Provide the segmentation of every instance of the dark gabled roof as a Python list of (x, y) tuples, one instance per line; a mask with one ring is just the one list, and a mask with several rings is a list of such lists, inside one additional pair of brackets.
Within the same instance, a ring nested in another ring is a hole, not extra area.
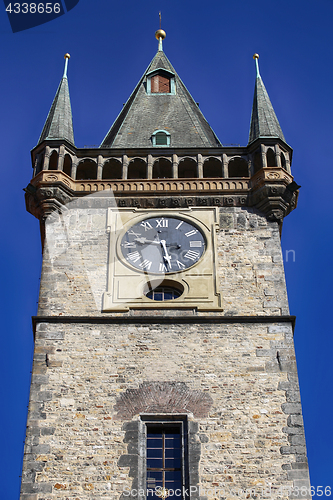
[(38, 144), (45, 140), (53, 140), (55, 139), (66, 140), (74, 145), (74, 138), (72, 118), (72, 114), (69, 91), (67, 76), (64, 76), (61, 80), (47, 118), (43, 130), (39, 139)]
[[(146, 148), (152, 146), (152, 134), (157, 130), (165, 130), (171, 134), (171, 147), (217, 147), (221, 144), (183, 83), (177, 74), (163, 51), (159, 50), (152, 61), (130, 97), (102, 142), (101, 147), (124, 148)], [(157, 70), (164, 70), (173, 74), (175, 79), (175, 94), (156, 94), (148, 95), (146, 89), (147, 75)]]
[(256, 58), (257, 72), (252, 111), (249, 139), (249, 144), (259, 138), (268, 137), (274, 137), (279, 138), (285, 142), (285, 139), (271, 102), (259, 72), (258, 63)]

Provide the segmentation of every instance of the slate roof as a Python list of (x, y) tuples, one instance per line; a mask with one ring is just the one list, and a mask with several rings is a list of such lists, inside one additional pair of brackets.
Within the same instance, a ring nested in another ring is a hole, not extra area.
[[(165, 130), (171, 134), (171, 147), (217, 147), (222, 145), (209, 125), (195, 102), (169, 61), (163, 51), (159, 50), (152, 61), (130, 97), (102, 142), (101, 147), (124, 148), (146, 148), (152, 147), (151, 135), (157, 130)], [(158, 69), (164, 69), (174, 74), (176, 90), (175, 95), (167, 94), (156, 94), (148, 95), (146, 89), (147, 75)]]
[(257, 68), (257, 75), (256, 79), (253, 103), (251, 120), (249, 138), (249, 144), (259, 138), (268, 137), (276, 137), (282, 139), (285, 143), (285, 139), (279, 123), (269, 97), (264, 84)]
[(47, 139), (63, 139), (68, 141), (74, 145), (74, 138), (72, 118), (72, 113), (69, 92), (68, 81), (65, 75), (61, 80), (57, 91), (48, 115), (42, 132), (38, 142), (38, 144)]

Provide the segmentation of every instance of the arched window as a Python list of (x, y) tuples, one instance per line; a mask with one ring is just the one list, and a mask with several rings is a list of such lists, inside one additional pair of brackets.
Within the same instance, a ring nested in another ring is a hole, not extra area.
[(44, 155), (45, 154), (41, 153), (37, 155), (37, 161), (36, 172), (35, 176), (36, 175), (43, 169), (44, 161)]
[(197, 164), (195, 160), (188, 158), (184, 158), (179, 162), (178, 171), (178, 177), (181, 178), (197, 178)]
[(282, 168), (286, 170), (286, 159), (284, 153), (281, 152), (281, 164)]
[(228, 176), (231, 177), (249, 177), (249, 174), (248, 165), (245, 159), (241, 158), (233, 158), (229, 161), (228, 168)]
[(152, 177), (155, 178), (172, 178), (172, 163), (168, 160), (164, 158), (159, 158), (154, 162), (153, 169)]
[(144, 293), (149, 299), (157, 301), (175, 300), (182, 295), (184, 291), (184, 287), (179, 283), (172, 280), (167, 279), (160, 282), (161, 281), (153, 282), (155, 281), (148, 282), (145, 288)]
[(153, 146), (170, 146), (171, 139), (170, 134), (164, 130), (158, 130), (154, 132), (152, 136), (152, 140)]
[(77, 168), (76, 179), (79, 180), (92, 180), (97, 179), (97, 166), (95, 162), (91, 160), (88, 159), (83, 161), (79, 164)]
[(275, 167), (276, 165), (275, 153), (274, 152), (270, 147), (267, 151), (266, 155), (267, 163), (267, 167)]
[(209, 158), (205, 160), (203, 167), (203, 177), (205, 178), (222, 177), (222, 165), (221, 161), (215, 158)]
[(58, 164), (58, 153), (55, 151), (53, 151), (50, 157), (48, 170), (57, 170)]
[(181, 293), (176, 288), (160, 286), (150, 291), (145, 295), (150, 299), (158, 301), (173, 300), (181, 296)]
[(254, 173), (258, 172), (262, 167), (262, 162), (261, 153), (260, 153), (257, 151), (254, 155)]
[(146, 162), (141, 159), (137, 158), (136, 158), (129, 163), (128, 169), (128, 173), (127, 178), (130, 179), (146, 179), (147, 177), (147, 169)]
[(122, 165), (120, 161), (115, 159), (111, 159), (106, 162), (105, 163), (103, 167), (102, 177), (103, 181), (105, 179), (113, 180), (111, 179), (121, 179), (122, 177)]
[(71, 175), (71, 171), (72, 163), (71, 157), (67, 154), (66, 153), (64, 160), (63, 168), (63, 172), (67, 174), (69, 176)]

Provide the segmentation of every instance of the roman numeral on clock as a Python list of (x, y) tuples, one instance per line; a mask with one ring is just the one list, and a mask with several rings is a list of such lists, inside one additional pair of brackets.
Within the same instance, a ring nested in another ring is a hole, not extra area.
[(193, 247), (201, 248), (202, 246), (202, 241), (190, 241), (190, 247), (194, 248)]
[(184, 258), (188, 258), (187, 259), (195, 261), (199, 257), (200, 253), (195, 251), (189, 250), (184, 256)]
[(137, 251), (133, 252), (131, 252), (127, 254), (127, 259), (128, 259), (134, 262), (137, 262), (141, 257), (140, 253)]
[(124, 245), (124, 248), (136, 248), (136, 243), (134, 242), (127, 242), (125, 241), (123, 245)]
[(176, 262), (178, 266), (178, 269), (185, 269), (186, 266), (181, 262), (177, 260)]
[(150, 261), (147, 259), (146, 259), (141, 263), (139, 265), (142, 269), (146, 269), (149, 270), (152, 264), (152, 261)]
[(189, 237), (194, 235), (199, 231), (197, 230), (192, 230), (190, 231), (186, 233), (185, 232), (185, 236)]
[(156, 219), (156, 228), (161, 227), (168, 227), (168, 223), (169, 223), (168, 219), (161, 218), (163, 219)]
[(135, 233), (131, 228), (127, 233), (128, 235), (132, 235), (138, 237), (142, 234), (140, 233)]
[(151, 229), (152, 229), (152, 228), (151, 224), (147, 221), (142, 221), (140, 225), (144, 227), (145, 231), (147, 231)]

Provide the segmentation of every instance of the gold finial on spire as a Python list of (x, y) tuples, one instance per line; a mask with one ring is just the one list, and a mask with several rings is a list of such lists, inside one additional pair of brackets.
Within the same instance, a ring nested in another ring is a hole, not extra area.
[(255, 59), (256, 69), (257, 77), (260, 77), (259, 66), (258, 62), (259, 56), (258, 52), (257, 54), (256, 52), (253, 56), (254, 61)]
[(159, 40), (161, 38), (162, 40), (165, 39), (166, 35), (166, 32), (162, 29), (160, 29), (156, 31), (155, 34), (156, 39)]
[(69, 53), (66, 53), (64, 56), (65, 59), (70, 59), (70, 57), (71, 57)]

